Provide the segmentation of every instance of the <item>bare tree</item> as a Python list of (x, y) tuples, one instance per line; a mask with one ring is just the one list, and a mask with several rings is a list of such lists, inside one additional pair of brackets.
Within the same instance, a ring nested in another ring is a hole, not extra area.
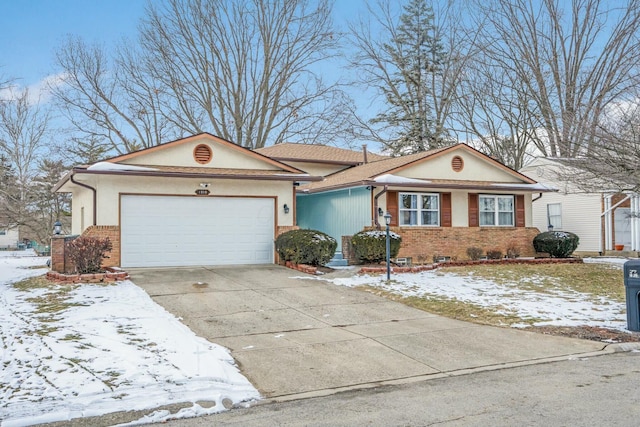
[(508, 166), (517, 170), (523, 167), (534, 151), (536, 143), (540, 137), (539, 132), (542, 126), (536, 106), (527, 90), (526, 85), (516, 74), (496, 64), (481, 51), (467, 66), (465, 78), (461, 81), (457, 88), (458, 93), (455, 114), (461, 128), (470, 144)]
[(475, 36), (462, 26), (462, 9), (453, 1), (436, 2), (435, 7), (423, 0), (412, 0), (404, 5), (401, 14), (397, 17), (391, 1), (381, 0), (374, 6), (368, 5), (368, 17), (361, 21), (350, 25), (351, 43), (357, 52), (351, 60), (351, 67), (358, 74), (358, 84), (377, 90), (372, 104), (379, 105), (379, 112), (371, 119), (358, 114), (357, 136), (363, 139), (371, 139), (382, 144), (385, 149), (395, 154), (420, 151), (448, 143), (455, 129), (451, 120), (457, 94), (456, 88), (464, 74), (465, 65), (473, 53), (471, 39)]
[(36, 229), (39, 225), (33, 214), (37, 209), (34, 204), (36, 200), (33, 190), (32, 183), (38, 171), (37, 164), (44, 150), (49, 128), (49, 113), (37, 103), (30, 104), (29, 90), (25, 89), (14, 93), (7, 99), (0, 102), (0, 158), (2, 165), (3, 185), (0, 189), (0, 206), (2, 216), (17, 225), (25, 225)]
[(573, 183), (580, 188), (586, 191), (602, 191), (609, 192), (614, 191), (623, 192), (627, 191), (640, 192), (640, 98), (636, 98), (634, 102), (625, 102), (612, 105), (608, 108), (587, 155), (562, 161), (580, 170), (580, 175), (560, 173), (562, 178)]
[(77, 37), (69, 37), (56, 53), (56, 61), (63, 71), (62, 83), (49, 87), (61, 110), (82, 138), (103, 141), (109, 144), (111, 148), (119, 153), (126, 153), (161, 143), (165, 137), (169, 136), (165, 120), (161, 117), (158, 98), (160, 92), (149, 86), (147, 76), (139, 79), (139, 67), (136, 59), (131, 56), (110, 61), (107, 51), (99, 45), (90, 46)]
[(312, 3), (306, 0), (170, 0), (160, 5), (150, 4), (140, 28), (139, 43), (122, 45), (111, 62), (103, 49), (72, 38), (57, 52), (58, 63), (67, 75), (66, 84), (54, 91), (76, 126), (83, 134), (109, 141), (118, 152), (125, 152), (158, 144), (170, 136), (175, 137), (207, 131), (246, 147), (255, 148), (291, 139), (316, 142), (323, 137), (329, 140), (345, 128), (343, 111), (351, 102), (336, 84), (325, 84), (318, 71), (319, 62), (332, 57), (337, 38), (332, 29), (331, 8), (327, 0)]
[[(606, 108), (625, 94), (635, 83), (640, 55), (638, 39), (640, 24), (640, 2), (634, 0), (614, 2), (599, 0), (573, 0), (565, 2), (557, 0), (515, 0), (507, 1), (494, 0), (486, 2), (478, 2), (479, 14), (484, 20), (484, 42), (486, 55), (504, 73), (498, 73), (497, 78), (502, 79), (507, 72), (509, 83), (520, 82), (525, 86), (517, 90), (526, 94), (516, 108), (530, 111), (529, 117), (539, 116), (541, 129), (545, 131), (533, 140), (538, 150), (546, 156), (575, 157), (588, 152), (594, 143)], [(515, 99), (508, 98), (507, 103)]]

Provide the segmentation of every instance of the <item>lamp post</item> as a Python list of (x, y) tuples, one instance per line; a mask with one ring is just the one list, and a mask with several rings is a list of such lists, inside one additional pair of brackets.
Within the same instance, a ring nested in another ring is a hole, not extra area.
[(62, 225), (60, 221), (58, 219), (54, 224), (53, 233), (56, 235), (60, 235), (62, 230)]
[(391, 280), (390, 279), (390, 231), (391, 215), (388, 211), (384, 216), (385, 221), (386, 225), (386, 261), (387, 281)]

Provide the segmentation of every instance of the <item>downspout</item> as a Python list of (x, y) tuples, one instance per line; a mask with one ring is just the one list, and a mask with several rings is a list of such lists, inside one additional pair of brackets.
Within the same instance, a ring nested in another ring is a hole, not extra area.
[(544, 193), (540, 193), (539, 196), (535, 197), (537, 198), (532, 199), (532, 203), (542, 198), (543, 194)]
[(74, 176), (75, 174), (73, 171), (70, 177), (70, 181), (75, 184), (88, 189), (92, 191), (93, 195), (93, 224), (91, 225), (97, 225), (97, 201), (96, 190), (95, 188), (83, 183), (74, 180)]
[(377, 194), (374, 198), (374, 223), (377, 229), (381, 229), (381, 227), (378, 218), (378, 199), (381, 195), (385, 194), (388, 190), (388, 186), (386, 185), (385, 185), (383, 190)]

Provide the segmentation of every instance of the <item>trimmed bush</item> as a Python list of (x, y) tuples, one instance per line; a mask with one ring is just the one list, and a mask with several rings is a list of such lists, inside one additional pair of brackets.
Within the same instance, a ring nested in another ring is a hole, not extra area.
[(66, 250), (67, 255), (76, 268), (76, 272), (82, 274), (88, 274), (102, 272), (102, 260), (106, 258), (106, 253), (112, 249), (112, 244), (109, 238), (102, 239), (93, 237), (81, 236), (68, 243)]
[(325, 264), (329, 262), (335, 253), (337, 246), (336, 240), (332, 237), (320, 231), (304, 229), (299, 229), (286, 232), (278, 236), (275, 242), (275, 247), (282, 261), (290, 261), (297, 264), (306, 264), (316, 266)]
[(568, 258), (575, 250), (579, 243), (579, 237), (573, 233), (558, 231), (549, 231), (538, 234), (533, 240), (534, 249), (538, 252), (548, 253), (551, 257), (560, 258)]
[(507, 258), (517, 258), (519, 257), (521, 253), (521, 249), (517, 245), (513, 244), (506, 248), (506, 254)]
[[(386, 260), (386, 231), (371, 230), (373, 231), (362, 231), (353, 235), (351, 242), (354, 254), (359, 263), (377, 263)], [(400, 248), (401, 240), (401, 236), (394, 232), (390, 232), (390, 257), (393, 258), (397, 257)]]
[(481, 248), (475, 247), (470, 247), (466, 249), (467, 256), (468, 256), (470, 260), (478, 260), (482, 257), (483, 251)]
[(487, 259), (491, 259), (495, 260), (498, 259), (502, 259), (502, 254), (501, 250), (497, 249), (492, 249), (494, 250), (487, 250), (486, 255), (487, 253)]

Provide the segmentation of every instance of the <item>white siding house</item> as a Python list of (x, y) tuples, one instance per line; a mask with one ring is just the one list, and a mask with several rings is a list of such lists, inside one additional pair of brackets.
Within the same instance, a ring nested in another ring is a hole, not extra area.
[[(640, 229), (637, 225), (638, 219), (634, 219), (634, 206), (638, 207), (638, 195), (595, 192), (586, 192), (570, 182), (558, 176), (559, 172), (566, 176), (568, 166), (559, 160), (541, 157), (536, 159), (519, 171), (524, 174), (532, 177), (544, 184), (558, 189), (558, 193), (546, 193), (533, 199), (533, 225), (543, 231), (552, 225), (554, 230), (566, 231), (574, 233), (579, 236), (580, 240), (577, 252), (602, 253), (616, 249), (616, 245), (625, 245), (620, 250), (638, 250), (640, 245)], [(581, 173), (576, 169), (575, 174)]]
[(8, 248), (15, 249), (19, 240), (19, 228), (0, 224), (0, 249), (6, 249)]

